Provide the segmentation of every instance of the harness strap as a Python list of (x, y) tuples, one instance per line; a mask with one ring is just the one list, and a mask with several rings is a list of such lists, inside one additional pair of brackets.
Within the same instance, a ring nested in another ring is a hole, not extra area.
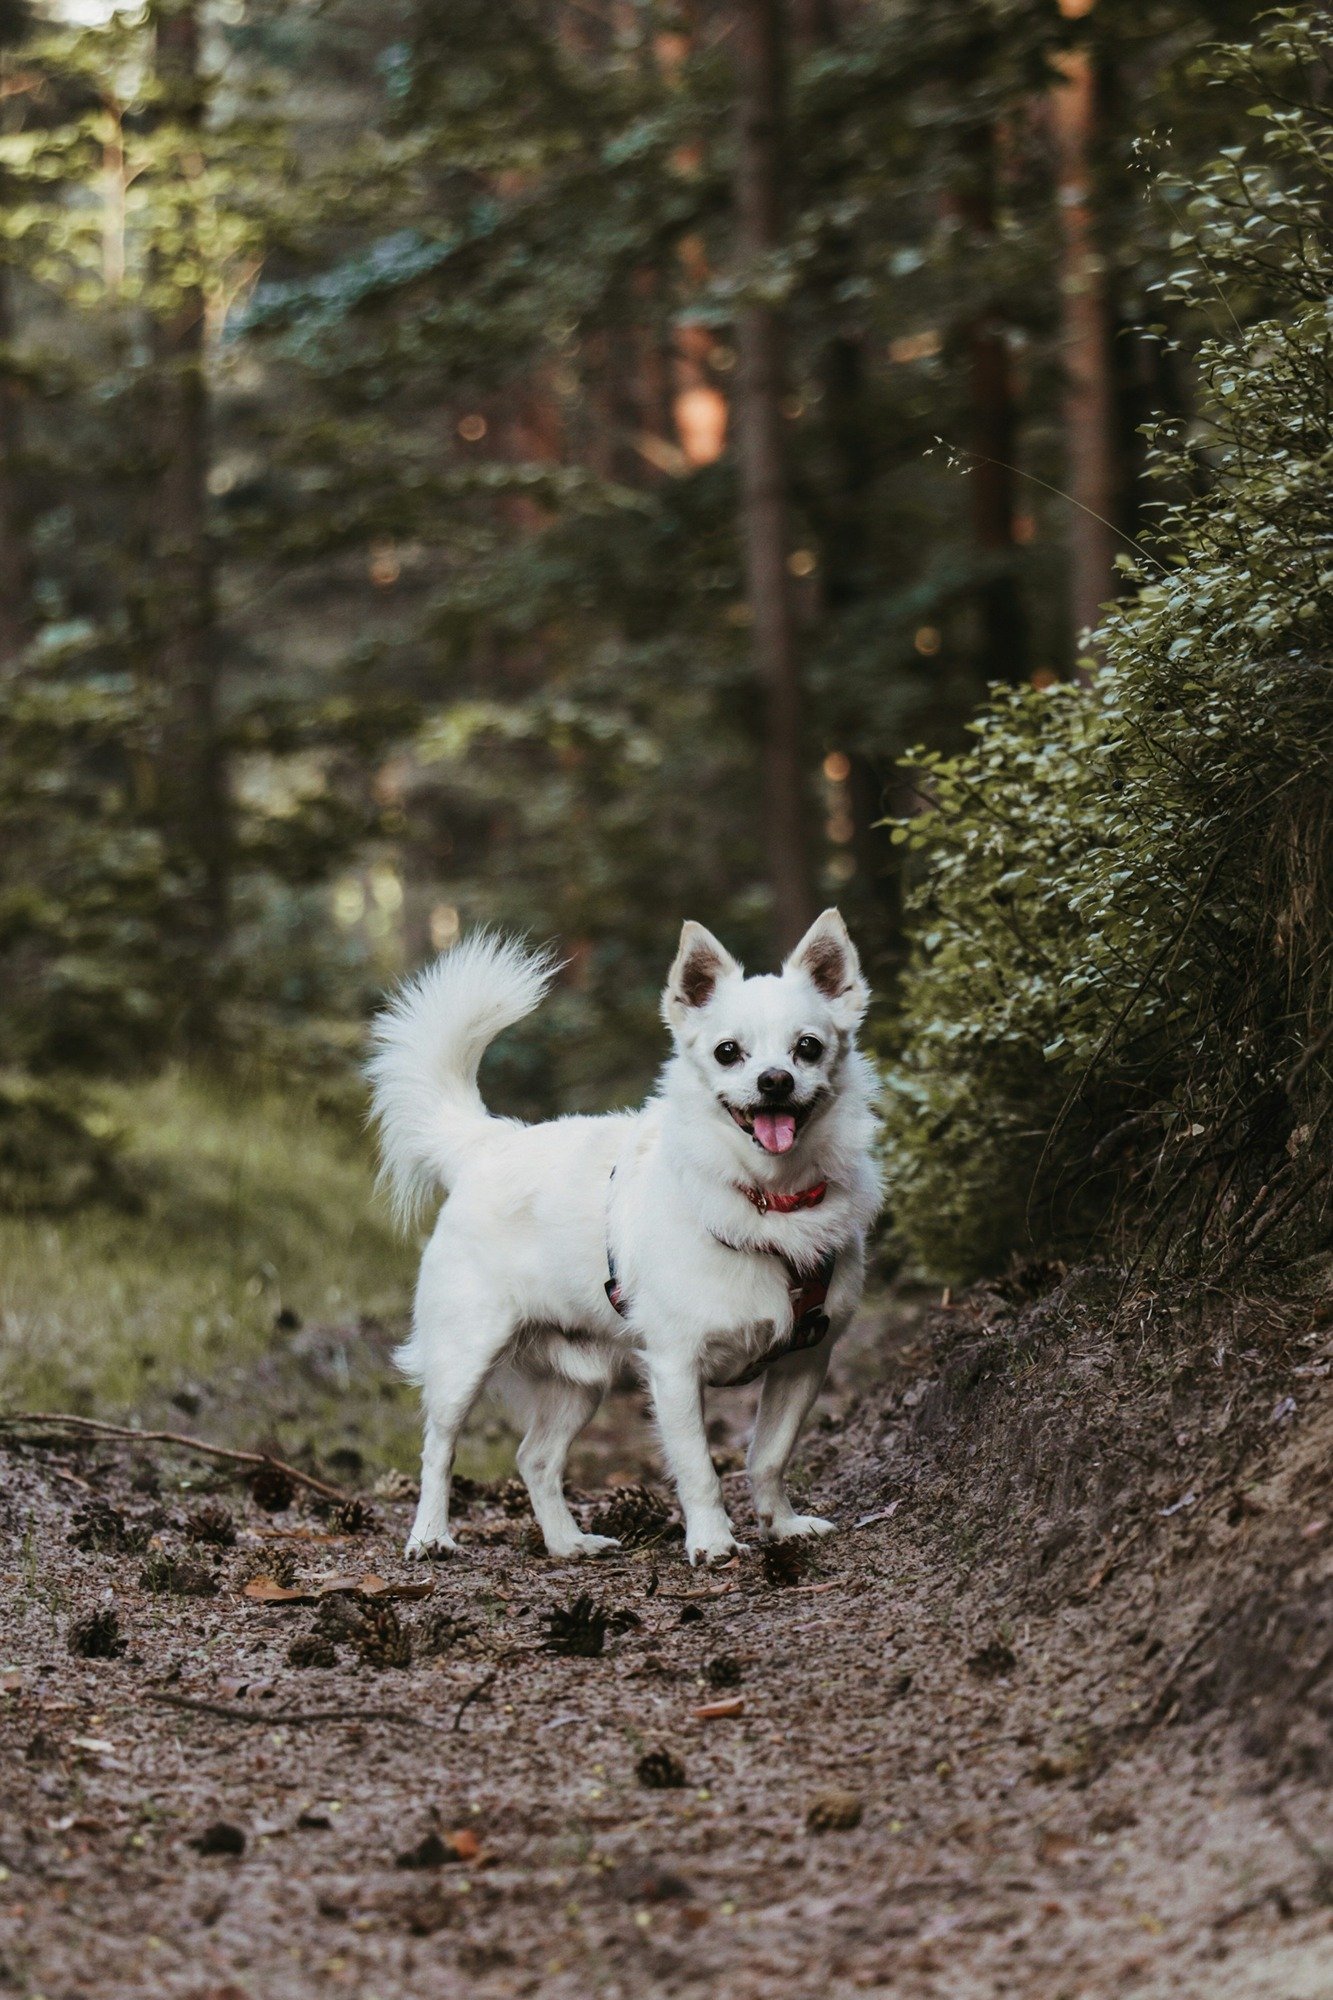
[[(787, 1355), (817, 1346), (829, 1331), (830, 1318), (824, 1309), (836, 1266), (836, 1254), (827, 1251), (813, 1271), (802, 1271), (782, 1251), (766, 1250), (761, 1253), (777, 1257), (785, 1270), (794, 1323), (790, 1334), (770, 1346), (738, 1374), (715, 1386), (740, 1386), (753, 1381), (774, 1363)], [(603, 1286), (609, 1303), (621, 1318), (628, 1316), (629, 1302), (618, 1279), (613, 1258), (608, 1245), (608, 1277)], [(725, 1247), (737, 1251), (737, 1246), (715, 1237)]]

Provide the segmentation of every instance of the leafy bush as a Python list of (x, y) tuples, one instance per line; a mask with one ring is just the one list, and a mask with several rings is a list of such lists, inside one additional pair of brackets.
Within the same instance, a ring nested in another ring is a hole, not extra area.
[(1333, 110), (1318, 101), (1333, 51), (1333, 29), (1286, 13), (1271, 17), (1253, 47), (1213, 52), (1207, 79), (1263, 92), (1252, 143), (1228, 151), (1185, 196), (1174, 294), (1227, 321), (1197, 357), (1202, 413), (1188, 439), (1156, 433), (1152, 469), (1168, 490), (1153, 555), (1135, 565), (1136, 594), (1106, 616), (1094, 687), (996, 692), (964, 755), (913, 760), (929, 810), (894, 831), (914, 851), (913, 958), (888, 1067), (888, 1164), (900, 1239), (917, 1261), (953, 1276), (985, 1266), (1025, 1240), (1069, 1246), (1117, 1231), (1127, 1248), (1217, 1275), (1328, 1246), (1333, 1066)]

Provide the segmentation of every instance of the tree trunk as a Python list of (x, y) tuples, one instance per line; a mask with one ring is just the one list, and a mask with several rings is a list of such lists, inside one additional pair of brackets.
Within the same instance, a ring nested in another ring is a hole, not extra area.
[[(753, 300), (740, 307), (736, 325), (737, 371), (735, 422), (741, 480), (741, 527), (756, 674), (763, 696), (763, 838), (777, 943), (783, 951), (795, 943), (813, 917), (815, 904), (807, 827), (807, 782), (802, 691), (796, 630), (787, 572), (787, 482), (782, 431), (783, 325), (778, 308)], [(737, 158), (734, 193), (737, 261), (744, 279), (781, 243), (782, 217), (780, 174), (784, 88), (784, 21), (781, 0), (737, 0), (735, 27)]]
[[(227, 927), (230, 838), (227, 776), (219, 726), (213, 564), (208, 528), (209, 401), (205, 345), (205, 299), (196, 284), (178, 282), (173, 262), (163, 256), (154, 271), (158, 296), (152, 329), (156, 480), (152, 508), (149, 622), (153, 663), (166, 710), (158, 791), (163, 830), (172, 859), (190, 884), (191, 933), (185, 940), (189, 990), (183, 997), (185, 1030), (192, 1039), (205, 1039), (212, 1022), (217, 966)], [(197, 6), (162, 2), (154, 15), (156, 72), (162, 95), (162, 118), (177, 140), (171, 172), (186, 182), (203, 170), (197, 142), (204, 115)], [(164, 183), (159, 193), (168, 206), (180, 194), (179, 257), (190, 255), (189, 191)]]
[[(1116, 474), (1113, 440), (1114, 417), (1104, 265), (1098, 247), (1091, 193), (1091, 165), (1096, 133), (1096, 80), (1091, 54), (1081, 46), (1055, 58), (1061, 80), (1052, 94), (1052, 118), (1058, 165), (1058, 204), (1062, 242), (1061, 300), (1065, 381), (1064, 406), (1069, 492), (1073, 505), (1070, 528), (1070, 607), (1076, 643), (1084, 630), (1097, 624), (1100, 605), (1114, 594)], [(1072, 19), (1088, 12), (1092, 0), (1061, 0), (1061, 11)]]
[(0, 262), (0, 673), (21, 653), (28, 636), (28, 601), (29, 567), (27, 543), (22, 521), (20, 484), (21, 430), (19, 398), (10, 364), (9, 349), (13, 339), (12, 282), (10, 270)]
[[(966, 328), (973, 462), (969, 475), (973, 536), (977, 551), (987, 572), (978, 592), (982, 671), (986, 680), (1021, 681), (1029, 669), (1029, 643), (1027, 622), (1015, 568), (1016, 546), (1014, 530), (1016, 421), (1010, 353), (1004, 332), (991, 308), (984, 303)], [(987, 124), (971, 135), (968, 181), (952, 199), (956, 214), (975, 236), (980, 251), (994, 239), (996, 223), (994, 186), (998, 162), (995, 131)]]

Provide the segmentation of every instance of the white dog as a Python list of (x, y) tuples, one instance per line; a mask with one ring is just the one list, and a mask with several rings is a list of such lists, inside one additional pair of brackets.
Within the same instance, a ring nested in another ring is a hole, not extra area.
[(705, 1436), (704, 1387), (764, 1377), (747, 1470), (761, 1533), (774, 1538), (827, 1533), (831, 1522), (794, 1512), (783, 1487), (788, 1460), (824, 1377), (832, 1344), (850, 1321), (863, 1287), (865, 1234), (879, 1207), (870, 1067), (854, 1043), (869, 997), (841, 915), (830, 909), (817, 920), (777, 974), (751, 978), (706, 928), (686, 922), (662, 1002), (675, 1047), (654, 1094), (640, 1110), (527, 1125), (489, 1115), (477, 1089), (478, 1062), (495, 1035), (536, 1008), (555, 970), (551, 959), (489, 934), (472, 935), (407, 984), (375, 1022), (371, 1075), (386, 1175), (405, 1223), (442, 1187), (449, 1195), (423, 1256), (411, 1335), (397, 1360), (423, 1390), (425, 1430), (420, 1501), (407, 1552), (424, 1557), (455, 1548), (449, 1525), (450, 1475), (457, 1438), (484, 1383), (500, 1375), (527, 1423), (517, 1460), (550, 1555), (567, 1559), (613, 1545), (578, 1528), (562, 1493), (566, 1454), (628, 1356), (647, 1380), (666, 1458), (680, 1498), (690, 1563), (727, 1558), (737, 1547)]

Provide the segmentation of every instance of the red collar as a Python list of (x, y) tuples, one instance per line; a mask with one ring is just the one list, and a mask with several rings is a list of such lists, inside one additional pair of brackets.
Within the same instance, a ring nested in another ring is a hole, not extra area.
[(735, 1184), (737, 1188), (762, 1216), (772, 1211), (783, 1214), (817, 1207), (824, 1201), (828, 1185), (827, 1181), (821, 1181), (806, 1188), (787, 1193), (773, 1193), (750, 1184)]

